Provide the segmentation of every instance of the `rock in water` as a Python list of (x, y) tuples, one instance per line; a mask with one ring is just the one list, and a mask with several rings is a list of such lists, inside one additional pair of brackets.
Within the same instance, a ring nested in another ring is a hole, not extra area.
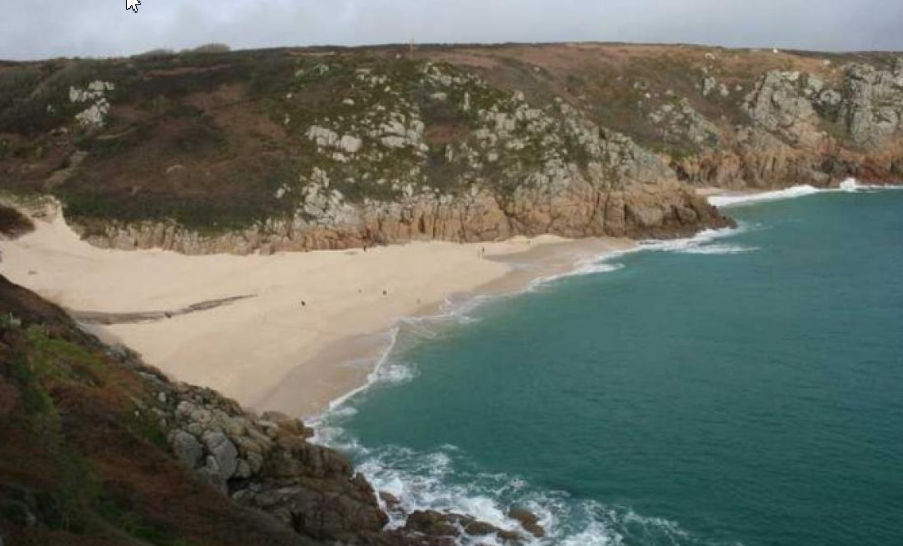
[(545, 537), (546, 531), (539, 523), (539, 518), (532, 512), (523, 508), (516, 507), (509, 510), (508, 517), (519, 522), (524, 529), (535, 537), (540, 538)]

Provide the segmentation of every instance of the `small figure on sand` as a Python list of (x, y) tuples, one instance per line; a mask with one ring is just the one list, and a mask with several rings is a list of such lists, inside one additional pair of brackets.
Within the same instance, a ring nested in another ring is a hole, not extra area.
[(301, 306), (304, 307), (306, 307), (306, 301), (304, 300), (301, 301)]
[(387, 296), (388, 295), (388, 291), (387, 290), (383, 290), (383, 292), (382, 292), (384, 296)]

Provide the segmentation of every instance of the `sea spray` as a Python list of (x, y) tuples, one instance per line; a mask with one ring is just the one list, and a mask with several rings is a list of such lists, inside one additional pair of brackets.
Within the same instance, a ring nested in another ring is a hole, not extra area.
[(845, 193), (870, 192), (897, 189), (903, 189), (903, 186), (862, 184), (853, 178), (848, 178), (840, 183), (837, 188), (819, 188), (809, 185), (799, 185), (779, 190), (763, 192), (715, 195), (708, 198), (709, 203), (715, 206), (724, 208), (755, 204), (765, 202), (792, 199), (819, 194), (844, 192)]

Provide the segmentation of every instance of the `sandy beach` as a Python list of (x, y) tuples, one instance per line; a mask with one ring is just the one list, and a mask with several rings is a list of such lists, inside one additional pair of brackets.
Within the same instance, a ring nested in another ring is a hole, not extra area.
[(496, 293), (520, 290), (535, 278), (567, 272), (581, 259), (633, 246), (632, 241), (616, 239), (571, 241), (549, 236), (476, 244), (425, 242), (363, 250), (276, 254), (271, 256), (188, 256), (160, 250), (121, 251), (96, 248), (80, 240), (55, 210), (35, 221), (36, 231), (15, 241), (0, 241), (0, 273), (71, 311), (102, 339), (127, 345), (174, 379), (210, 387), (258, 410), (277, 410), (307, 418), (324, 410), (331, 401), (362, 385), (389, 344), (391, 329), (402, 317), (436, 312), (453, 294)]

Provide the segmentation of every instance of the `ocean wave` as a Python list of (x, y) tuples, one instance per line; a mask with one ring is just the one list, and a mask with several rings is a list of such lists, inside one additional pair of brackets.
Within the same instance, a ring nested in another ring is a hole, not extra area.
[(394, 327), (388, 333), (388, 338), (386, 346), (363, 385), (330, 402), (324, 413), (310, 420), (307, 424), (314, 429), (315, 433), (312, 440), (316, 443), (321, 443), (322, 439), (320, 429), (329, 417), (336, 417), (336, 413), (343, 409), (346, 403), (358, 395), (368, 390), (374, 385), (385, 379), (387, 372), (383, 369), (390, 363), (390, 357), (398, 341), (400, 327)]
[(686, 254), (713, 255), (738, 254), (756, 251), (759, 248), (735, 244), (717, 243), (722, 239), (735, 236), (749, 231), (753, 226), (742, 224), (736, 228), (725, 228), (714, 230), (705, 230), (692, 237), (666, 241), (660, 241), (654, 240), (641, 242), (639, 249), (643, 250)]
[(809, 185), (798, 185), (786, 189), (774, 191), (757, 193), (734, 195), (722, 195), (709, 197), (709, 203), (718, 207), (728, 207), (762, 202), (797, 198), (812, 195), (826, 191)]
[(413, 364), (408, 362), (396, 362), (394, 361), (381, 368), (376, 381), (378, 383), (392, 385), (398, 385), (410, 382), (416, 377), (416, 370)]
[(615, 272), (625, 267), (623, 263), (611, 263), (611, 261), (625, 254), (625, 252), (617, 252), (615, 253), (607, 253), (580, 261), (570, 271), (563, 273), (535, 279), (528, 285), (526, 291), (530, 292), (550, 285), (563, 279), (582, 276)]
[(711, 255), (720, 255), (739, 254), (757, 251), (760, 248), (756, 247), (747, 246), (736, 244), (711, 244), (707, 245), (687, 248), (680, 252), (688, 254)]
[(835, 193), (842, 192), (847, 193), (872, 192), (893, 189), (901, 189), (901, 186), (874, 185), (862, 184), (853, 178), (849, 178), (840, 183), (839, 188), (819, 188), (809, 185), (799, 185), (781, 190), (757, 193), (739, 194), (733, 195), (729, 194), (712, 196), (707, 199), (709, 203), (718, 207), (731, 207), (770, 201), (790, 199), (825, 193)]
[[(452, 445), (426, 453), (399, 446), (389, 446), (373, 450), (364, 448), (345, 431), (337, 431), (333, 445), (350, 453), (359, 461), (357, 467), (377, 491), (384, 491), (399, 499), (402, 511), (394, 511), (388, 506), (382, 506), (390, 516), (389, 529), (402, 528), (406, 522), (405, 515), (418, 510), (432, 510), (465, 514), (504, 529), (516, 529), (526, 536), (530, 536), (517, 521), (507, 516), (512, 507), (522, 507), (533, 512), (546, 532), (546, 538), (528, 540), (525, 544), (532, 546), (569, 545), (619, 545), (625, 542), (683, 544), (698, 544), (702, 542), (683, 530), (677, 523), (664, 518), (644, 516), (627, 507), (609, 506), (594, 500), (573, 499), (567, 492), (537, 489), (521, 478), (501, 473), (469, 472), (466, 455)], [(490, 538), (481, 536), (480, 544), (497, 544)], [(468, 538), (459, 542), (459, 546), (472, 546)]]

